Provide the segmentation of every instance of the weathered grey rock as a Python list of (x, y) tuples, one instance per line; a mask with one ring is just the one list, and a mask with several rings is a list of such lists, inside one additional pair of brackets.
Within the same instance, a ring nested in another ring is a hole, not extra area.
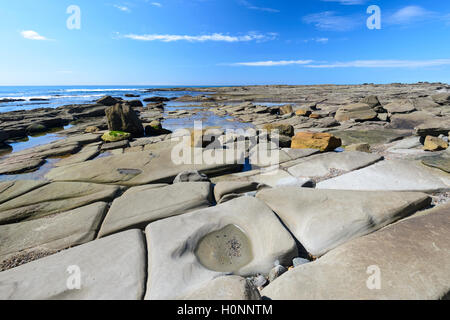
[(139, 228), (143, 229), (151, 222), (169, 217), (186, 213), (190, 211), (207, 207), (211, 204), (210, 199), (212, 198), (211, 191), (211, 184), (208, 182), (186, 182), (158, 188), (151, 185), (131, 188), (120, 197), (115, 199), (103, 223), (99, 232), (99, 237), (103, 237), (107, 235), (129, 229)]
[(376, 154), (371, 154), (364, 152), (348, 151), (350, 152), (328, 153), (313, 156), (303, 159), (293, 166), (288, 168), (287, 170), (292, 176), (300, 178), (301, 177), (305, 178), (306, 177), (312, 178), (313, 177), (322, 177), (330, 174), (331, 169), (335, 169), (343, 171), (350, 171), (369, 166), (381, 160), (383, 157)]
[(88, 133), (88, 134), (73, 135), (62, 141), (56, 143), (59, 144), (64, 145), (76, 143), (77, 144), (84, 145), (93, 143), (97, 142), (101, 140), (101, 134)]
[[(0, 300), (7, 300), (135, 300), (142, 299), (145, 289), (145, 280), (146, 276), (145, 267), (146, 252), (143, 234), (138, 230), (132, 230), (81, 245), (0, 273)], [(68, 288), (67, 284), (73, 284), (73, 280), (78, 271), (81, 278), (81, 286), (80, 290)]]
[(419, 111), (406, 114), (395, 114), (391, 116), (391, 120), (390, 124), (385, 128), (389, 129), (403, 129), (412, 130), (416, 127), (424, 123), (434, 120), (434, 116), (427, 112), (422, 111)]
[(263, 200), (281, 219), (308, 252), (314, 256), (320, 256), (332, 249), (350, 240), (370, 233), (406, 216), (410, 215), (427, 206), (431, 203), (431, 198), (421, 193), (364, 192), (329, 190), (320, 190), (303, 188), (283, 187), (284, 188), (264, 189), (257, 194), (257, 198)]
[[(363, 98), (360, 102), (361, 103), (363, 103), (369, 105), (369, 107), (373, 109), (381, 106), (381, 104), (377, 96), (373, 95)], [(374, 110), (378, 112), (380, 111), (376, 110)]]
[(260, 294), (256, 287), (249, 281), (244, 278), (237, 276), (222, 276), (208, 282), (202, 287), (196, 291), (184, 297), (184, 300), (233, 300), (237, 301), (252, 300), (260, 300), (261, 298)]
[(435, 102), (442, 105), (446, 104), (450, 104), (450, 94), (448, 93), (438, 93), (440, 94), (433, 95), (432, 98)]
[(16, 174), (34, 170), (36, 169), (45, 163), (45, 158), (32, 157), (18, 158), (13, 157), (9, 157), (0, 162), (0, 175), (5, 174)]
[(362, 121), (374, 120), (377, 116), (377, 112), (374, 111), (368, 104), (362, 103), (353, 104), (344, 106), (338, 109), (334, 118), (338, 121), (345, 121), (349, 120)]
[(447, 135), (450, 130), (450, 119), (442, 118), (435, 118), (437, 119), (430, 120), (423, 123), (414, 128), (416, 134), (420, 136), (425, 137), (429, 135), (437, 137), (442, 134)]
[(286, 186), (309, 187), (314, 187), (315, 183), (308, 178), (302, 177), (296, 177), (285, 171), (286, 170), (278, 169), (270, 170), (270, 168), (267, 170), (262, 170), (261, 173), (251, 176), (248, 179), (251, 181), (266, 185), (272, 187)]
[(117, 104), (105, 110), (106, 115), (108, 123), (108, 129), (111, 131), (120, 131), (127, 132), (131, 134), (135, 137), (139, 137), (144, 135), (144, 128), (141, 121), (138, 117), (135, 112), (129, 104)]
[[(450, 276), (446, 267), (450, 264), (450, 203), (431, 210), (427, 214), (400, 221), (370, 235), (353, 240), (331, 251), (320, 259), (289, 271), (262, 290), (262, 295), (274, 300), (289, 299), (293, 300), (316, 299), (407, 300), (443, 299), (448, 298), (450, 291)], [(379, 274), (379, 283), (375, 280)]]
[(104, 151), (116, 149), (125, 148), (129, 147), (129, 143), (128, 140), (123, 140), (119, 141), (106, 143), (101, 146), (101, 150)]
[(294, 258), (292, 262), (294, 268), (307, 263), (308, 263), (312, 262), (306, 259), (302, 258), (297, 257), (299, 258)]
[(319, 150), (315, 149), (299, 149), (283, 148), (281, 151), (285, 152), (291, 159), (292, 160), (296, 160), (302, 158), (307, 157), (311, 155), (319, 153)]
[(412, 101), (406, 100), (398, 100), (384, 106), (384, 107), (390, 114), (403, 113), (408, 113), (412, 112), (416, 110), (414, 105)]
[(15, 180), (13, 181), (8, 181), (0, 183), (0, 203), (2, 203), (26, 193), (33, 190), (43, 186), (49, 183), (48, 181), (38, 180)]
[(249, 150), (249, 161), (253, 168), (254, 167), (262, 168), (276, 165), (294, 160), (298, 158), (305, 157), (311, 154), (317, 153), (318, 149), (314, 152), (310, 149), (303, 149), (308, 151), (300, 153), (295, 154), (294, 152), (290, 154), (284, 150), (292, 150), (287, 148), (280, 150), (276, 144), (272, 142), (270, 143), (261, 142)]
[(209, 178), (204, 174), (197, 172), (199, 171), (194, 170), (192, 171), (186, 171), (182, 172), (176, 176), (173, 182), (174, 183), (193, 182), (208, 182)]
[(263, 288), (266, 284), (267, 286), (268, 281), (266, 277), (262, 275), (257, 275), (257, 276), (250, 278), (253, 285), (258, 288)]
[(421, 142), (420, 141), (420, 137), (415, 136), (411, 136), (411, 137), (406, 138), (392, 144), (387, 150), (389, 152), (397, 152), (400, 150), (404, 150), (417, 148), (422, 146)]
[(366, 143), (360, 143), (358, 144), (353, 144), (345, 147), (345, 150), (348, 151), (356, 151), (370, 153), (370, 145)]
[(172, 149), (165, 149), (158, 151), (152, 151), (132, 152), (93, 160), (83, 163), (52, 169), (46, 176), (47, 179), (58, 181), (86, 181), (98, 183), (114, 184), (132, 186), (154, 183), (171, 183), (177, 175), (181, 172), (189, 170), (196, 170), (209, 176), (217, 175), (229, 172), (237, 172), (242, 166), (243, 160), (236, 159), (230, 160), (226, 160), (224, 150), (217, 150), (219, 164), (203, 161), (203, 164), (195, 164), (193, 159), (200, 159), (207, 154), (210, 150), (196, 149), (192, 149), (192, 155), (188, 163), (175, 163), (172, 154)]
[(414, 105), (417, 110), (426, 111), (427, 111), (431, 112), (440, 108), (440, 105), (435, 102), (434, 101), (431, 97), (422, 97), (420, 98), (412, 99)]
[(243, 172), (225, 175), (213, 178), (210, 180), (214, 183), (227, 182), (256, 183), (260, 185), (265, 185), (271, 187), (293, 185), (300, 187), (314, 187), (315, 183), (311, 179), (305, 178), (298, 178), (294, 177), (284, 170), (281, 169), (277, 166), (274, 166)]
[(261, 201), (251, 197), (241, 197), (217, 206), (174, 217), (160, 220), (150, 224), (146, 229), (147, 241), (149, 254), (148, 269), (148, 279), (146, 299), (180, 299), (187, 296), (201, 288), (205, 283), (217, 277), (231, 273), (242, 276), (251, 276), (258, 273), (267, 274), (273, 266), (273, 261), (278, 260), (282, 263), (287, 263), (298, 253), (294, 240), (284, 228), (270, 209)]
[(385, 190), (398, 191), (413, 191), (432, 192), (445, 191), (450, 189), (450, 175), (437, 169), (433, 169), (423, 165), (419, 161), (397, 160), (386, 160), (365, 168), (345, 174), (341, 176), (317, 183), (317, 188), (324, 189), (357, 190), (377, 190), (381, 191)]
[(82, 145), (100, 140), (100, 135), (90, 134), (84, 134), (69, 137), (69, 138), (27, 149), (17, 152), (6, 157), (0, 162), (0, 174), (17, 174), (35, 170), (45, 163), (45, 159), (51, 157), (57, 157), (64, 156), (78, 152)]
[(36, 219), (51, 214), (63, 212), (96, 202), (103, 201), (110, 201), (119, 192), (119, 187), (113, 186), (76, 182), (54, 182), (33, 190), (0, 204), (0, 224), (11, 223), (27, 219), (28, 220)]
[(434, 156), (424, 158), (422, 161), (422, 164), (427, 165), (425, 166), (436, 168), (448, 173), (450, 173), (450, 152), (445, 152), (445, 153)]
[(214, 196), (216, 201), (219, 202), (222, 198), (224, 196), (228, 194), (238, 194), (257, 190), (260, 183), (256, 182), (246, 181), (221, 181), (216, 184), (214, 188)]
[(7, 259), (17, 255), (35, 251), (42, 252), (51, 252), (61, 250), (94, 240), (107, 208), (107, 204), (102, 202), (98, 202), (93, 204), (56, 215), (39, 219), (6, 225), (0, 225), (0, 264)]
[(279, 265), (276, 265), (270, 272), (268, 278), (269, 282), (272, 282), (288, 270), (283, 266)]
[(78, 163), (82, 163), (86, 161), (90, 160), (96, 157), (100, 153), (99, 148), (98, 146), (94, 146), (92, 147), (86, 147), (80, 151), (80, 152), (69, 157), (61, 160), (56, 163), (55, 166), (59, 167), (61, 166), (65, 166)]
[(407, 133), (396, 130), (369, 130), (365, 131), (359, 130), (344, 130), (342, 131), (335, 131), (331, 133), (341, 139), (344, 146), (347, 145), (359, 143), (367, 143), (371, 145), (384, 143), (388, 143), (401, 138), (411, 133)]

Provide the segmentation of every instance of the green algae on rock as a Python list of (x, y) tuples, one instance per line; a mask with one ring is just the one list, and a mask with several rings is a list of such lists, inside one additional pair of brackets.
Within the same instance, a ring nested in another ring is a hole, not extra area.
[(126, 132), (120, 131), (108, 131), (101, 136), (102, 140), (106, 142), (115, 142), (124, 140), (128, 140), (131, 136), (131, 134)]

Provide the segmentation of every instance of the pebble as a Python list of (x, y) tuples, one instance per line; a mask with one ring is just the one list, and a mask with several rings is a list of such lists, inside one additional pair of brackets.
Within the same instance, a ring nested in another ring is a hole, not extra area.
[(293, 262), (293, 264), (294, 268), (307, 263), (310, 263), (310, 261), (306, 259), (302, 258), (294, 258), (292, 262)]

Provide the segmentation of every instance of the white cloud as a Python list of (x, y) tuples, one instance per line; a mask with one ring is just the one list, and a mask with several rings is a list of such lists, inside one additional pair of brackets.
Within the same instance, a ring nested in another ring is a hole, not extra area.
[(450, 59), (436, 59), (432, 60), (359, 60), (347, 62), (338, 62), (327, 64), (310, 64), (305, 67), (312, 68), (413, 68), (432, 67), (450, 65)]
[(158, 7), (162, 7), (162, 4), (158, 2), (152, 2), (151, 5)]
[(303, 22), (309, 24), (313, 24), (317, 29), (329, 31), (347, 31), (355, 28), (359, 24), (363, 25), (365, 22), (365, 20), (359, 17), (349, 16), (338, 16), (335, 12), (331, 11), (322, 12), (308, 15), (302, 18)]
[(406, 24), (410, 23), (430, 17), (434, 15), (434, 13), (423, 8), (419, 6), (413, 6), (408, 6), (401, 9), (397, 11), (393, 14), (387, 18), (387, 22), (391, 24)]
[(276, 33), (261, 34), (255, 33), (250, 33), (246, 35), (237, 36), (233, 36), (227, 35), (220, 33), (214, 33), (207, 35), (198, 35), (194, 36), (188, 35), (180, 35), (158, 34), (145, 34), (143, 35), (129, 34), (122, 36), (125, 38), (142, 41), (153, 41), (172, 42), (177, 41), (200, 42), (212, 41), (221, 42), (238, 42), (261, 41), (273, 40), (277, 37)]
[(446, 66), (450, 65), (450, 59), (435, 59), (433, 60), (358, 60), (346, 62), (334, 62), (330, 63), (326, 62), (317, 62), (313, 60), (286, 60), (274, 61), (270, 60), (266, 61), (248, 62), (244, 62), (224, 64), (230, 66), (238, 66), (261, 67), (299, 65), (308, 68), (422, 68), (429, 67)]
[(114, 4), (116, 5), (113, 5), (113, 6), (121, 11), (129, 13), (130, 11), (131, 13), (131, 9), (126, 6), (118, 5)]
[(358, 5), (363, 4), (367, 1), (365, 0), (322, 0), (320, 1), (327, 2), (338, 2), (343, 5)]
[(305, 43), (312, 42), (322, 43), (323, 44), (328, 43), (329, 39), (327, 38), (321, 37), (323, 38), (316, 38), (308, 39), (304, 40)]
[(313, 60), (283, 60), (281, 61), (268, 61), (248, 62), (243, 62), (230, 64), (230, 65), (237, 66), (242, 66), (263, 67), (277, 66), (298, 65), (305, 65), (309, 64), (313, 62)]
[(244, 0), (239, 0), (239, 3), (247, 8), (252, 10), (256, 10), (275, 13), (281, 12), (277, 9), (276, 9), (265, 7), (259, 7), (254, 5), (248, 1)]
[(27, 31), (22, 31), (21, 34), (23, 38), (31, 40), (41, 40), (46, 41), (50, 40), (43, 36), (39, 35), (36, 31), (30, 30), (25, 30)]

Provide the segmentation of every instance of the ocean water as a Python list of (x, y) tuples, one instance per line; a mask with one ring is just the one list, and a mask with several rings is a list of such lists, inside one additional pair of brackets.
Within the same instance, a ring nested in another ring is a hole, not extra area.
[[(148, 97), (157, 96), (171, 98), (176, 98), (185, 95), (198, 96), (209, 94), (205, 92), (187, 91), (158, 91), (158, 89), (175, 88), (172, 86), (100, 86), (0, 86), (0, 108), (0, 113), (22, 110), (31, 110), (39, 108), (55, 108), (66, 105), (79, 104), (88, 104), (93, 102), (106, 95), (123, 98), (125, 100), (129, 100), (138, 99), (142, 100)], [(246, 128), (250, 125), (232, 121), (231, 117), (220, 117), (209, 111), (205, 110), (197, 113), (196, 115), (177, 119), (166, 119), (162, 121), (164, 128), (174, 131), (178, 129), (193, 127), (195, 121), (202, 121), (204, 127), (209, 126), (218, 126), (229, 129)], [(49, 133), (36, 137), (30, 137), (25, 141), (11, 142), (12, 149), (12, 153), (50, 142), (62, 138), (56, 133)], [(166, 112), (184, 108), (187, 105), (195, 105), (195, 102), (183, 103), (185, 102), (168, 101), (166, 108)], [(4, 102), (1, 101), (7, 99), (17, 99), (22, 101)], [(127, 94), (139, 95), (139, 97), (126, 97)], [(214, 87), (210, 87), (212, 92), (214, 92)], [(148, 92), (148, 88), (155, 91)]]
[[(172, 98), (180, 97), (184, 95), (207, 95), (207, 92), (183, 91), (158, 91), (158, 89), (174, 87), (124, 86), (20, 86), (0, 86), (0, 108), (0, 113), (22, 110), (31, 110), (39, 108), (55, 108), (66, 105), (91, 103), (106, 95), (123, 98), (125, 100), (144, 99), (148, 97), (157, 96)], [(192, 128), (195, 121), (202, 121), (202, 126), (218, 126), (227, 129), (239, 129), (251, 127), (251, 125), (234, 121), (230, 116), (218, 116), (206, 109), (198, 112), (194, 115), (176, 119), (164, 119), (162, 123), (163, 127), (173, 131), (184, 128)], [(66, 138), (61, 133), (72, 125), (68, 125), (57, 132), (53, 131), (35, 136), (30, 136), (25, 139), (17, 141), (6, 141), (12, 148), (0, 156), (0, 161), (5, 157), (14, 155), (14, 153)], [(34, 172), (15, 175), (0, 175), (0, 181), (20, 179), (40, 179), (50, 170), (59, 159), (48, 159), (43, 166)], [(166, 108), (165, 112), (182, 109), (187, 105), (195, 105), (195, 102), (183, 103), (184, 102), (169, 101)], [(5, 99), (19, 99), (23, 101), (5, 102), (1, 101)], [(139, 95), (139, 97), (124, 97), (128, 94)], [(154, 89), (155, 91), (147, 92), (148, 89)], [(211, 92), (214, 92), (214, 87), (211, 87)], [(105, 153), (103, 156), (109, 155)]]
[[(136, 99), (142, 99), (153, 96), (160, 96), (170, 98), (179, 97), (185, 95), (204, 95), (204, 92), (186, 91), (171, 91), (173, 92), (162, 91), (146, 92), (146, 89), (155, 89), (170, 88), (166, 86), (79, 86), (0, 86), (0, 108), (0, 113), (19, 110), (30, 110), (38, 108), (54, 108), (65, 105), (91, 103), (106, 95), (110, 95), (116, 97), (120, 97), (127, 100)], [(5, 102), (1, 102), (3, 99), (19, 99), (24, 101)], [(139, 98), (128, 98), (124, 96), (127, 94), (139, 95)], [(213, 86), (211, 88), (213, 93)]]

